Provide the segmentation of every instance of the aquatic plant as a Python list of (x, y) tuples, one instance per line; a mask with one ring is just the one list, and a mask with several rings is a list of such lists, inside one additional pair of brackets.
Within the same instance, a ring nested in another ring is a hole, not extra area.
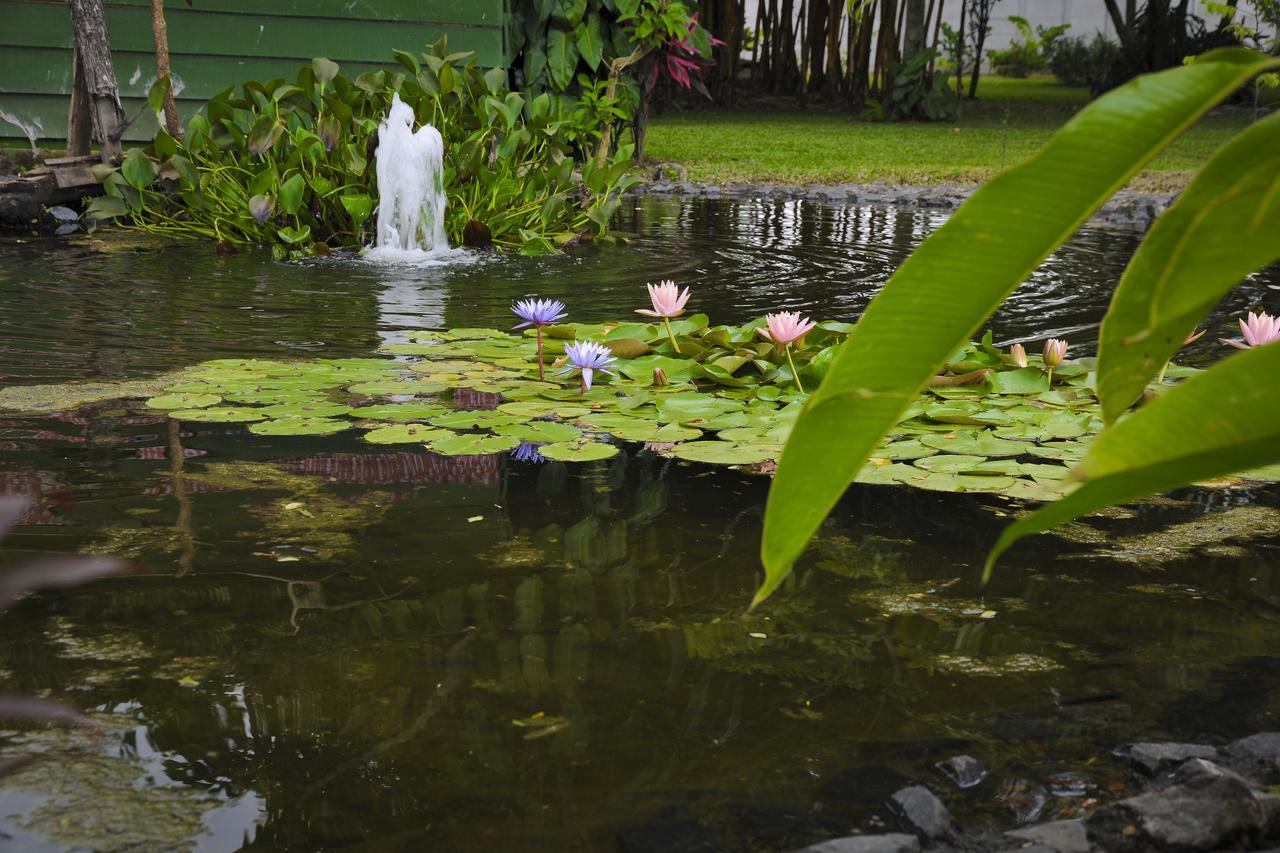
[(1255, 313), (1249, 312), (1246, 319), (1240, 319), (1239, 323), (1244, 342), (1225, 340), (1223, 342), (1238, 349), (1246, 349), (1267, 344), (1280, 340), (1280, 318), (1274, 317), (1265, 312)]
[[(766, 575), (752, 605), (760, 604), (786, 577), (820, 524), (880, 442), (950, 356), (1037, 266), (1154, 156), (1221, 100), (1259, 74), (1280, 67), (1280, 59), (1242, 49), (1213, 51), (1186, 65), (1140, 78), (1099, 98), (1077, 114), (1034, 156), (986, 183), (917, 248), (876, 295), (797, 421), (770, 492), (761, 553)], [(1174, 204), (1155, 223), (1125, 270), (1102, 326), (1095, 381), (1105, 427), (1072, 473), (1075, 491), (1019, 520), (1005, 531), (990, 555), (987, 567), (1019, 537), (1051, 528), (1087, 512), (1193, 482), (1280, 461), (1280, 400), (1269, 388), (1280, 366), (1280, 347), (1259, 346), (1233, 356), (1121, 419), (1195, 326), (1242, 277), (1280, 258), (1280, 196), (1273, 191), (1280, 168), (1280, 113), (1249, 125), (1212, 157)], [(982, 251), (973, 252), (975, 234), (983, 234)], [(1098, 147), (1099, 137), (1116, 142)]]
[(602, 344), (591, 341), (576, 341), (565, 346), (567, 363), (561, 373), (579, 372), (583, 395), (592, 388), (593, 372), (598, 371), (612, 376), (613, 372), (607, 367), (616, 360), (610, 349)]
[(609, 221), (620, 202), (620, 194), (636, 180), (628, 144), (602, 157), (585, 157), (575, 124), (562, 114), (567, 107), (545, 94), (533, 98), (510, 90), (505, 69), (480, 69), (469, 52), (451, 52), (444, 37), (419, 55), (395, 51), (400, 70), (365, 71), (348, 80), (335, 62), (319, 57), (301, 68), (294, 80), (248, 81), (217, 94), (191, 119), (181, 141), (160, 129), (149, 147), (132, 150), (118, 168), (99, 171), (105, 194), (88, 205), (92, 221), (114, 220), (166, 236), (208, 238), (227, 248), (235, 244), (270, 244), (278, 257), (323, 254), (333, 248), (357, 248), (371, 243), (371, 215), (379, 203), (370, 155), (377, 130), (396, 96), (412, 109), (416, 122), (432, 124), (445, 138), (444, 171), (448, 206), (443, 227), (451, 244), (497, 245), (535, 254), (557, 251), (557, 245), (581, 238), (606, 239)]
[(1011, 362), (1016, 366), (1020, 368), (1024, 368), (1028, 366), (1028, 361), (1026, 351), (1022, 344), (1015, 344), (1010, 347), (1009, 353)]
[(512, 305), (512, 311), (524, 321), (512, 328), (517, 329), (533, 326), (536, 332), (539, 378), (545, 380), (545, 371), (542, 341), (543, 327), (558, 322), (567, 316), (564, 303), (557, 300), (548, 300), (526, 299)]
[(658, 285), (646, 284), (653, 309), (636, 309), (636, 313), (647, 316), (662, 319), (675, 353), (679, 353), (679, 347), (670, 323), (671, 319), (682, 315), (690, 295), (690, 288), (686, 287), (681, 293), (676, 284), (670, 280), (663, 280)]
[(791, 353), (791, 344), (800, 339), (817, 325), (807, 318), (803, 318), (796, 312), (782, 312), (775, 314), (767, 314), (765, 319), (767, 328), (758, 328), (757, 333), (783, 349), (797, 389), (803, 391), (799, 375), (795, 368)]
[(1068, 347), (1068, 342), (1064, 339), (1049, 338), (1045, 343), (1042, 357), (1047, 371), (1048, 383), (1052, 386), (1053, 375), (1054, 369), (1063, 364)]

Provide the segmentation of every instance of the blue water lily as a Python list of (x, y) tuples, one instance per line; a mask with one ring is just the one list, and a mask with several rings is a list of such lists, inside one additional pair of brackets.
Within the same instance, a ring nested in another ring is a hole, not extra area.
[(568, 315), (564, 303), (558, 300), (526, 299), (517, 302), (511, 306), (513, 312), (524, 321), (513, 328), (518, 329), (533, 326), (536, 330), (538, 363), (540, 380), (545, 380), (545, 372), (542, 343), (542, 327), (558, 322)]
[(522, 443), (510, 452), (510, 456), (515, 460), (520, 462), (537, 463), (544, 463), (550, 461), (540, 453), (539, 448), (545, 444), (544, 442), (527, 442)]
[(616, 360), (609, 348), (592, 341), (576, 341), (566, 345), (565, 350), (568, 364), (559, 372), (563, 374), (578, 371), (581, 378), (583, 394), (591, 388), (593, 375), (595, 371), (613, 375), (606, 367)]

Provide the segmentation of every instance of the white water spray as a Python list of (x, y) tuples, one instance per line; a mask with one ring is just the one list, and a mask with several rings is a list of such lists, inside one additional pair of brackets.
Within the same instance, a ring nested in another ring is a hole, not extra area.
[(370, 258), (388, 260), (414, 260), (449, 252), (449, 248), (444, 229), (446, 198), (443, 185), (443, 140), (441, 134), (429, 124), (413, 130), (414, 111), (395, 94), (387, 117), (379, 127), (379, 142), (376, 151), (376, 174), (380, 201), (378, 213), (375, 246), (369, 253)]

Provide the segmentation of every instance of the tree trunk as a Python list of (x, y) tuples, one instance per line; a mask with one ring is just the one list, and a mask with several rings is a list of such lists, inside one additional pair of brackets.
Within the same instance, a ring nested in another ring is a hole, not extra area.
[(156, 57), (157, 78), (170, 78), (170, 85), (164, 100), (164, 112), (166, 132), (175, 139), (182, 139), (182, 129), (178, 115), (172, 87), (172, 82), (167, 34), (167, 27), (164, 15), (163, 0), (151, 0), (152, 26)]
[(825, 82), (824, 91), (829, 98), (838, 93), (842, 77), (840, 40), (845, 4), (845, 0), (831, 0), (828, 5)]
[(956, 117), (957, 123), (963, 119), (963, 96), (964, 79), (963, 68), (966, 28), (966, 13), (968, 5), (967, 0), (961, 0), (961, 6), (959, 20), (956, 65), (957, 72), (956, 77)]
[(109, 36), (106, 25), (101, 0), (67, 0), (74, 33), (76, 54), (90, 102), (94, 134), (100, 143), (103, 163), (119, 161), (121, 149), (118, 136), (122, 131), (124, 116), (118, 93), (114, 68), (111, 60)]
[(925, 48), (925, 34), (926, 0), (905, 0), (904, 48), (903, 53), (904, 59), (908, 60), (917, 56)]
[(874, 1), (861, 8), (858, 14), (857, 33), (857, 46), (856, 53), (850, 61), (851, 69), (850, 73), (849, 96), (854, 103), (860, 105), (865, 103), (870, 84), (873, 27), (878, 4)]
[(73, 50), (73, 83), (68, 118), (66, 153), (68, 157), (81, 157), (89, 154), (91, 149), (93, 124), (91, 102), (84, 79), (83, 72), (77, 53)]
[(817, 92), (826, 87), (826, 52), (828, 40), (827, 24), (829, 15), (828, 0), (809, 0), (807, 13), (806, 35), (808, 59), (808, 78), (806, 82), (806, 92)]
[[(931, 45), (940, 56), (942, 50), (940, 46), (940, 28), (945, 7), (945, 0), (938, 0), (937, 10), (937, 15), (934, 21), (932, 39)], [(931, 81), (935, 72), (935, 67), (937, 56), (935, 55), (934, 59), (930, 61), (928, 74)]]
[(991, 10), (996, 0), (973, 0), (974, 9), (975, 41), (972, 70), (968, 98), (975, 99), (981, 71), (982, 53), (986, 38), (988, 34)]

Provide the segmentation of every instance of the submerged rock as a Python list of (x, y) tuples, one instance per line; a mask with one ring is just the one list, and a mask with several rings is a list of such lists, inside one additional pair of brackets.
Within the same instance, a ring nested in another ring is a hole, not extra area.
[(955, 822), (945, 805), (927, 788), (921, 785), (915, 785), (897, 791), (891, 798), (891, 805), (898, 816), (903, 828), (911, 830), (924, 842), (955, 839), (956, 833)]
[(1141, 742), (1121, 745), (1112, 753), (1124, 762), (1132, 769), (1149, 777), (1171, 770), (1191, 758), (1207, 759), (1215, 759), (1218, 753), (1217, 749), (1211, 746), (1195, 744)]
[(855, 836), (834, 839), (807, 847), (796, 853), (915, 853), (920, 850), (920, 843), (914, 835), (894, 834)]

